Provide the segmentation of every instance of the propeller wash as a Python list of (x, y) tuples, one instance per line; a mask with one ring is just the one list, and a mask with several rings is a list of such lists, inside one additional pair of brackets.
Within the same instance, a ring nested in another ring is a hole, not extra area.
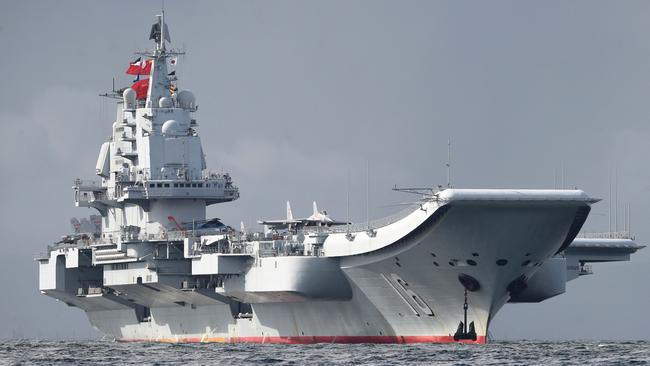
[(113, 123), (111, 138), (101, 146), (95, 172), (102, 182), (75, 181), (73, 189), (76, 206), (94, 208), (100, 213), (87, 219), (72, 221), (75, 233), (48, 247), (48, 252), (38, 258), (41, 293), (85, 311), (91, 324), (104, 333), (125, 341), (197, 342), (359, 343), (462, 342), (485, 343), (489, 325), (498, 310), (507, 303), (539, 302), (564, 292), (566, 282), (592, 272), (589, 262), (629, 260), (630, 254), (641, 248), (626, 234), (576, 238), (595, 201), (581, 190), (538, 190), (452, 189), (412, 191), (425, 194), (422, 202), (392, 217), (359, 225), (333, 220), (314, 206), (313, 216), (295, 220), (287, 203), (287, 219), (259, 221), (270, 229), (259, 233), (236, 230), (217, 219), (206, 219), (206, 206), (236, 200), (240, 194), (229, 175), (208, 172), (193, 112), (197, 110), (194, 96), (189, 90), (175, 90), (176, 73), (168, 70), (179, 53), (165, 47), (170, 37), (162, 14), (153, 26), (150, 35), (156, 48), (132, 63), (127, 73), (139, 76), (133, 86), (112, 94), (117, 101), (117, 120)]

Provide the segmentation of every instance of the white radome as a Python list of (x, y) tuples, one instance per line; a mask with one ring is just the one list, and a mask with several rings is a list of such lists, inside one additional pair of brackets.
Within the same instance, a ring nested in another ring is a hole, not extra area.
[(162, 108), (171, 108), (173, 105), (173, 101), (171, 97), (161, 97), (159, 100), (159, 107)]
[(174, 120), (169, 120), (165, 122), (164, 122), (161, 129), (163, 135), (168, 136), (175, 136), (179, 135), (183, 133), (183, 129), (181, 125), (178, 121)]
[(187, 90), (183, 90), (179, 91), (176, 97), (177, 101), (178, 102), (180, 107), (184, 109), (190, 109), (194, 107), (195, 105), (195, 97), (193, 93), (191, 91)]
[(129, 109), (133, 109), (135, 108), (136, 100), (136, 91), (131, 88), (126, 88), (123, 93), (123, 99), (125, 107), (125, 108)]

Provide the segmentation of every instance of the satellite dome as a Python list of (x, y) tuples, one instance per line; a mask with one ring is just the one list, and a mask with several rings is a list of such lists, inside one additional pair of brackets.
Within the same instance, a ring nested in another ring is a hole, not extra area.
[(183, 90), (179, 91), (176, 97), (179, 104), (181, 108), (186, 109), (194, 108), (195, 104), (195, 99), (194, 95), (191, 91), (187, 90)]
[(130, 109), (131, 109), (135, 108), (136, 96), (136, 91), (131, 88), (126, 88), (123, 92), (123, 99), (125, 108)]
[(171, 108), (173, 104), (172, 99), (168, 97), (161, 97), (159, 100), (159, 107), (162, 108)]
[(175, 120), (172, 119), (167, 121), (163, 123), (162, 128), (162, 134), (166, 136), (175, 136), (182, 135), (184, 132), (180, 123)]

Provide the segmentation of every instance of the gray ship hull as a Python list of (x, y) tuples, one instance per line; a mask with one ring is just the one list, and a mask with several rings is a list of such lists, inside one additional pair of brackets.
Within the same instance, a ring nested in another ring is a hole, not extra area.
[[(407, 343), (414, 342), (452, 342), (458, 324), (463, 318), (464, 289), (459, 279), (460, 274), (468, 275), (480, 282), (480, 289), (468, 294), (468, 321), (474, 322), (477, 336), (475, 342), (485, 343), (490, 321), (511, 296), (509, 286), (520, 278), (529, 278), (568, 241), (576, 225), (581, 226), (587, 204), (584, 200), (562, 201), (465, 200), (456, 202), (452, 201), (438, 207), (431, 205), (428, 212), (417, 210), (414, 214), (425, 218), (417, 222), (409, 216), (392, 225), (403, 225), (400, 221), (413, 221), (411, 230), (399, 239), (378, 249), (350, 255), (337, 255), (317, 257), (263, 257), (242, 277), (247, 286), (237, 291), (238, 284), (223, 287), (223, 293), (251, 303), (252, 315), (238, 318), (230, 304), (206, 296), (192, 303), (177, 295), (178, 289), (166, 289), (155, 284), (135, 284), (118, 286), (123, 304), (100, 295), (95, 298), (117, 307), (111, 310), (80, 303), (94, 301), (92, 297), (80, 297), (77, 306), (85, 309), (92, 324), (104, 333), (125, 341), (194, 342), (278, 342), (282, 343), (349, 342)], [(129, 295), (139, 302), (153, 296), (158, 303), (151, 303), (149, 320), (141, 322), (129, 303)], [(319, 299), (312, 289), (329, 285), (336, 290), (322, 290), (334, 298), (338, 296), (345, 299)], [(326, 277), (298, 280), (308, 271)], [(338, 267), (345, 278), (337, 278), (327, 268)], [(274, 277), (294, 279), (287, 284), (278, 284)], [(259, 278), (265, 278), (264, 284), (254, 287)]]
[(169, 40), (163, 12), (149, 32), (155, 46), (129, 65), (127, 74), (139, 76), (131, 86), (105, 95), (116, 99), (116, 119), (112, 124), (110, 138), (101, 145), (95, 169), (99, 181), (74, 180), (74, 204), (98, 210), (90, 220), (71, 219), (74, 232), (53, 245), (38, 259), (40, 292), (86, 312), (91, 323), (103, 333), (124, 341), (193, 342), (270, 342), (293, 343), (336, 342), (486, 342), (490, 321), (506, 302), (538, 302), (563, 293), (567, 281), (592, 272), (587, 262), (628, 259), (639, 247), (628, 239), (613, 242), (583, 241), (572, 249), (570, 245), (586, 219), (594, 200), (580, 190), (402, 189), (418, 195), (418, 203), (401, 215), (359, 225), (333, 220), (314, 203), (311, 217), (294, 218), (288, 201), (286, 219), (259, 221), (265, 232), (249, 232), (242, 223), (240, 231), (206, 216), (206, 206), (238, 200), (240, 191), (229, 174), (209, 172), (194, 113), (199, 109), (193, 92), (179, 89), (174, 65), (179, 52), (168, 47)]

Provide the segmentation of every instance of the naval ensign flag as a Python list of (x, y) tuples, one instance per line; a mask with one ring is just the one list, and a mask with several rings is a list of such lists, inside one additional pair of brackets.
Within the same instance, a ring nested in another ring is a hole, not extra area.
[(152, 60), (142, 60), (140, 57), (130, 64), (125, 74), (134, 75), (149, 75), (151, 72)]

